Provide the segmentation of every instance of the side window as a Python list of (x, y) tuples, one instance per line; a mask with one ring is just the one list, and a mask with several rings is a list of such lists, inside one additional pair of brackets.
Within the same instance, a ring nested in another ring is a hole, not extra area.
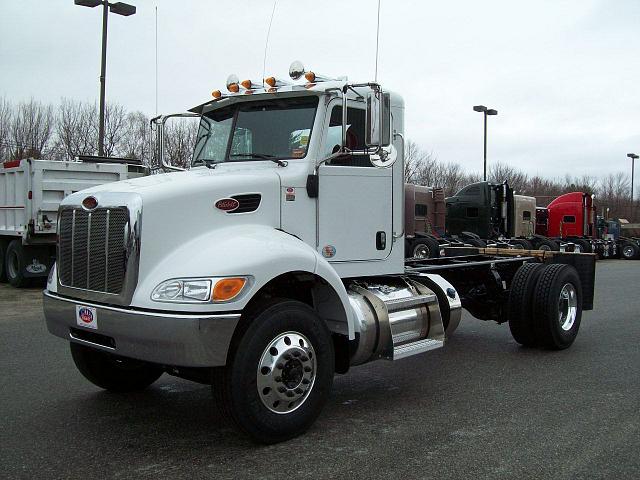
[(477, 207), (468, 207), (467, 209), (466, 216), (469, 218), (477, 218), (479, 215), (479, 211)]
[(563, 218), (563, 222), (566, 223), (575, 223), (576, 219), (575, 220), (575, 216), (571, 215), (565, 215)]
[[(352, 150), (365, 150), (365, 110), (357, 108), (348, 108), (347, 115), (347, 124), (346, 147)], [(341, 145), (342, 131), (342, 106), (334, 106), (331, 111), (331, 116), (324, 148), (325, 158), (338, 151)], [(372, 167), (368, 155), (345, 155), (344, 157), (335, 159), (329, 165), (367, 167)]]
[(530, 211), (523, 211), (522, 217), (523, 215), (523, 221), (531, 221), (531, 219), (532, 215)]
[(427, 215), (427, 205), (421, 204), (416, 204), (415, 207), (415, 216), (418, 217), (426, 217)]

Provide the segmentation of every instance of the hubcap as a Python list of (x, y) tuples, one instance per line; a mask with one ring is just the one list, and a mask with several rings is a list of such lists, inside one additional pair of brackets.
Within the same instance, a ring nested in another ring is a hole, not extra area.
[(558, 305), (558, 320), (562, 330), (569, 331), (575, 322), (577, 314), (577, 296), (575, 288), (572, 284), (568, 283), (563, 286), (560, 293)]
[(317, 366), (315, 352), (313, 347), (305, 336), (296, 332), (287, 332), (278, 336), (269, 343), (262, 354), (257, 370), (257, 381), (258, 395), (265, 406), (274, 413), (283, 414), (289, 413), (300, 407), (306, 400), (314, 384)]
[(414, 249), (414, 258), (429, 258), (430, 251), (429, 247), (425, 244), (418, 244)]
[(634, 250), (632, 247), (627, 245), (623, 249), (623, 253), (624, 257), (629, 258), (633, 256)]

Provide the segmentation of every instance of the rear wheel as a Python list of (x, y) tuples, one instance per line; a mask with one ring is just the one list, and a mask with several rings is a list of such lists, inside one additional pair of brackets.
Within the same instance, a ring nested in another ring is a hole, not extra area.
[(117, 356), (75, 343), (71, 342), (70, 346), (73, 360), (80, 373), (88, 380), (99, 387), (112, 392), (126, 392), (142, 390), (157, 380), (163, 373), (162, 369), (146, 362)]
[(0, 241), (0, 283), (3, 283), (7, 281), (6, 274), (5, 262), (6, 250), (7, 245), (5, 241), (1, 240)]
[(422, 237), (414, 239), (412, 246), (412, 254), (414, 258), (437, 258), (440, 256), (439, 245), (437, 241), (431, 238), (427, 237)]
[(508, 308), (508, 315), (509, 327), (513, 337), (519, 344), (529, 347), (536, 346), (537, 342), (533, 322), (532, 304), (536, 283), (541, 273), (545, 266), (540, 263), (526, 263), (519, 268), (514, 277), (510, 288)]
[(550, 239), (538, 237), (532, 241), (534, 248), (538, 250), (545, 251), (559, 251), (560, 247), (558, 243)]
[(581, 283), (577, 271), (571, 265), (551, 264), (546, 266), (541, 273), (534, 293), (533, 308), (534, 323), (537, 340), (541, 346), (553, 349), (564, 349), (569, 347), (577, 336), (581, 320), (582, 306), (582, 296)]
[(260, 313), (246, 320), (232, 346), (226, 366), (214, 370), (212, 386), (215, 401), (222, 414), (254, 440), (263, 443), (275, 443), (292, 438), (305, 432), (316, 419), (330, 395), (334, 372), (334, 358), (333, 343), (327, 326), (309, 306), (300, 302), (281, 299), (255, 310)]
[(516, 249), (528, 250), (532, 250), (532, 245), (528, 240), (524, 239), (511, 239), (509, 243)]
[(640, 257), (640, 247), (633, 242), (629, 241), (625, 241), (622, 246), (621, 251), (621, 257), (628, 260), (632, 259), (636, 259)]
[(25, 250), (21, 240), (12, 240), (7, 247), (5, 255), (5, 265), (7, 280), (13, 287), (20, 288), (26, 286), (28, 280), (24, 276), (24, 271), (26, 264)]
[(584, 239), (572, 239), (571, 241), (573, 242), (575, 246), (574, 248), (574, 252), (581, 253), (592, 253), (592, 247), (590, 242)]

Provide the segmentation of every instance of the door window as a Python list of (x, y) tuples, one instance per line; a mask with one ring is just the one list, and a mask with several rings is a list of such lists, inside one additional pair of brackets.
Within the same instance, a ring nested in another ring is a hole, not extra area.
[[(365, 150), (365, 122), (366, 114), (364, 109), (354, 108), (348, 108), (347, 113), (347, 122), (346, 147), (351, 150)], [(340, 148), (342, 135), (342, 106), (337, 106), (332, 107), (330, 119), (324, 150), (325, 158), (337, 152)], [(345, 166), (368, 167), (373, 167), (369, 159), (369, 155), (345, 155), (331, 161), (330, 165)]]

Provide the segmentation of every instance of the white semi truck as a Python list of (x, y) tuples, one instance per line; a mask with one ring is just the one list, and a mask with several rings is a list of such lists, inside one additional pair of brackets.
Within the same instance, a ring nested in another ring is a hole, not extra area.
[[(518, 343), (559, 350), (570, 346), (578, 333), (582, 311), (593, 307), (594, 256), (545, 252), (538, 257), (518, 256), (516, 251), (491, 256), (467, 247), (453, 257), (405, 260), (403, 155), (404, 107), (402, 98), (376, 84), (324, 79), (294, 62), (289, 73), (295, 85), (272, 77), (260, 85), (230, 77), (227, 93), (213, 92), (213, 99), (190, 111), (202, 118), (190, 169), (99, 186), (67, 197), (60, 206), (58, 256), (44, 295), (44, 311), (49, 332), (69, 341), (76, 366), (89, 381), (109, 391), (127, 391), (145, 388), (165, 373), (211, 385), (219, 410), (256, 441), (272, 444), (302, 434), (315, 420), (330, 395), (334, 373), (345, 373), (353, 366), (380, 359), (395, 361), (442, 347), (459, 324), (462, 306), (479, 319), (508, 322)], [(165, 116), (155, 120), (161, 130)]]
[(25, 286), (32, 278), (47, 277), (55, 258), (57, 219), (58, 208), (64, 197), (81, 190), (105, 183), (129, 179), (147, 174), (147, 168), (135, 160), (117, 158), (112, 159), (84, 156), (75, 161), (40, 160), (31, 158), (0, 163), (0, 281), (6, 280), (15, 287)]

